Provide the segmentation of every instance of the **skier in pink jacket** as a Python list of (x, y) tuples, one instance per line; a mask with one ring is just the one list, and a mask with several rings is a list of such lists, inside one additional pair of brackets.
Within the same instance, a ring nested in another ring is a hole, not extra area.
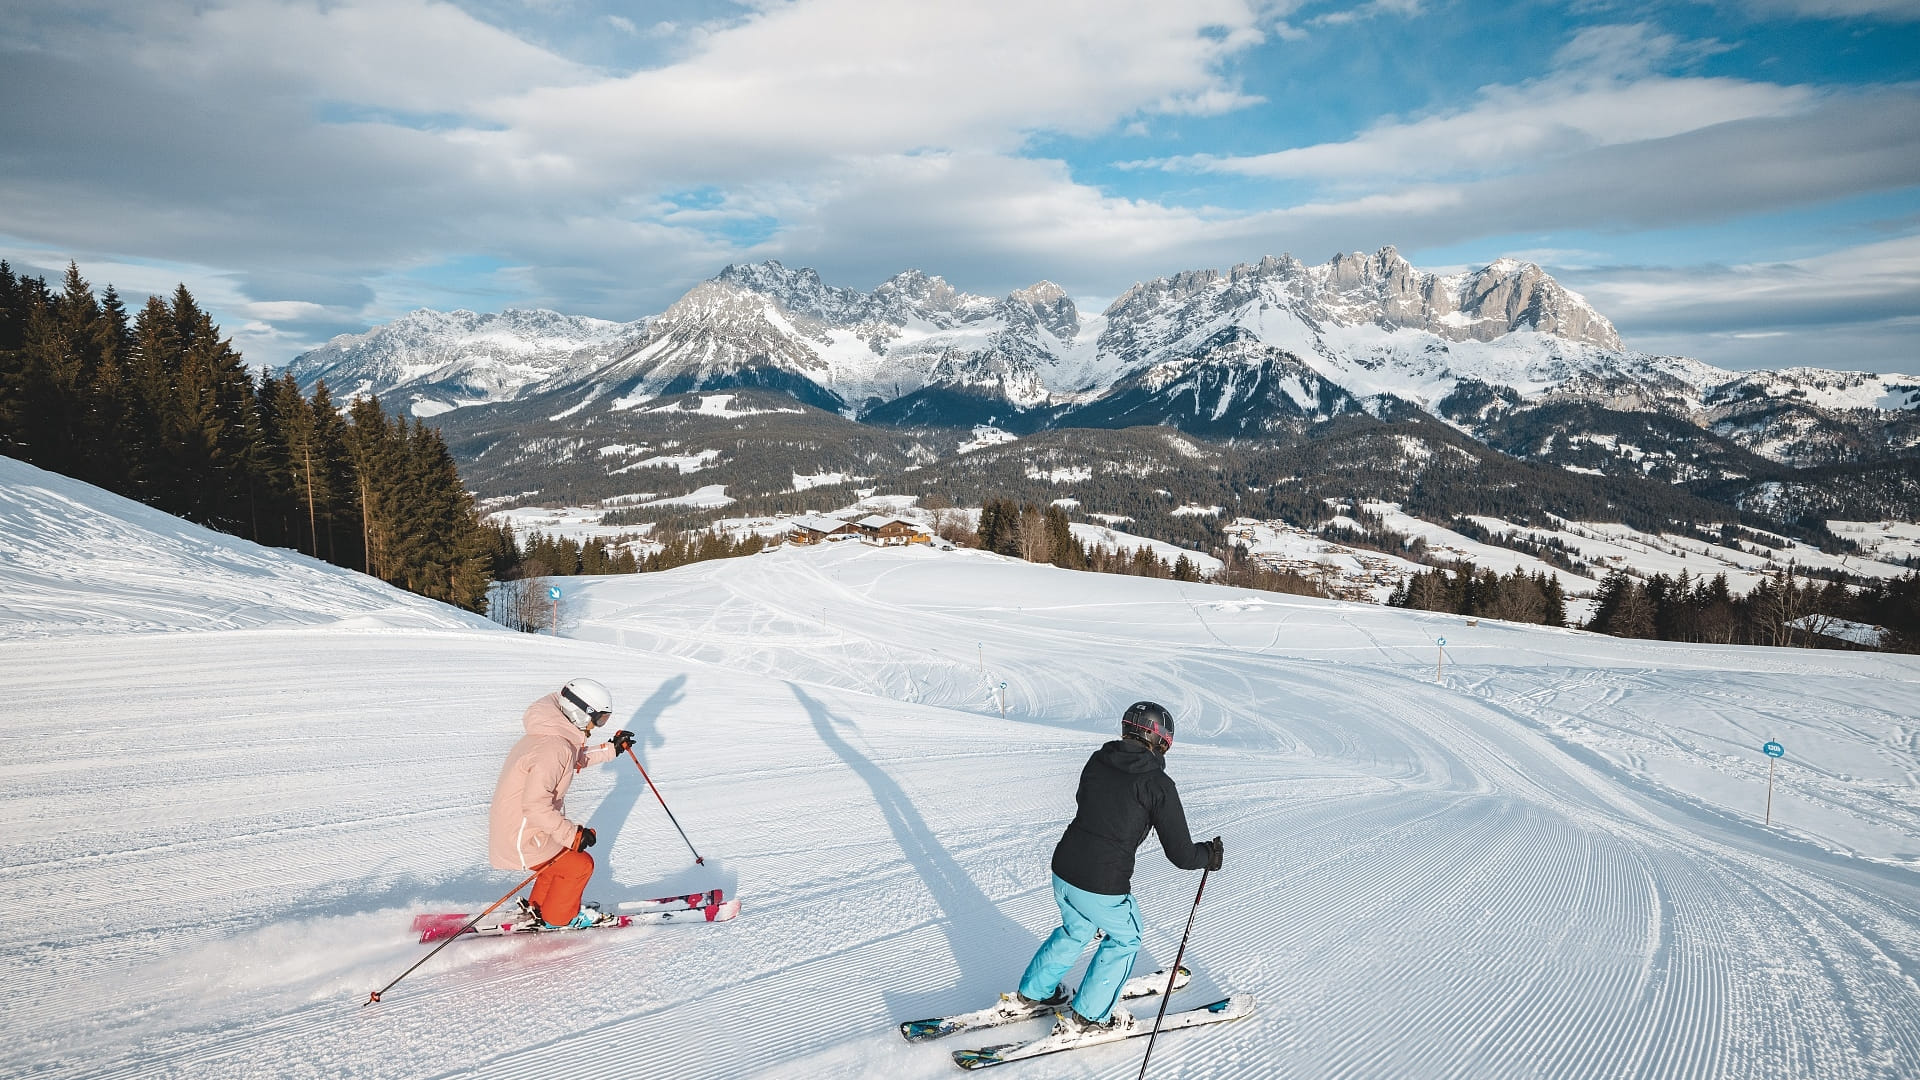
[(611, 693), (599, 682), (581, 677), (533, 703), (522, 716), (526, 734), (512, 748), (496, 785), (490, 813), (489, 859), (496, 869), (538, 872), (530, 898), (520, 900), (521, 916), (549, 927), (587, 927), (611, 917), (581, 900), (595, 861), (583, 850), (595, 844), (595, 831), (565, 817), (564, 797), (578, 769), (608, 761), (629, 749), (636, 741), (631, 731), (617, 730), (608, 742), (590, 751), (585, 746), (590, 731), (607, 723), (612, 707)]

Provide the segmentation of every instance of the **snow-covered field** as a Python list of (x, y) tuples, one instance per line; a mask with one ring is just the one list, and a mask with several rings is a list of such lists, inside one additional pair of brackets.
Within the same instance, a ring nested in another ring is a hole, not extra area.
[(601, 524), (611, 508), (646, 503), (657, 497), (647, 492), (604, 500), (600, 507), (521, 507), (487, 514), (488, 522), (510, 526), (519, 542), (523, 544), (536, 534), (552, 539), (570, 539), (580, 544), (592, 540), (630, 540), (650, 534), (654, 528), (654, 523), (618, 525)]
[[(1568, 599), (1568, 621), (1576, 625), (1589, 619), (1600, 577), (1617, 568), (1644, 579), (1657, 574), (1707, 580), (1724, 573), (1732, 594), (1745, 596), (1774, 572), (1791, 569), (1803, 582), (1822, 583), (1809, 571), (1837, 571), (1866, 578), (1895, 579), (1915, 572), (1903, 561), (1914, 554), (1920, 526), (1897, 523), (1831, 522), (1836, 534), (1862, 545), (1862, 554), (1831, 555), (1794, 540), (1769, 549), (1744, 534), (1737, 548), (1714, 542), (1698, 534), (1646, 533), (1621, 523), (1588, 523), (1558, 519), (1556, 528), (1522, 527), (1494, 517), (1474, 516), (1470, 520), (1493, 536), (1510, 535), (1537, 545), (1559, 544), (1591, 574), (1574, 573), (1521, 551), (1472, 539), (1452, 529), (1407, 514), (1394, 502), (1367, 502), (1362, 508), (1389, 530), (1424, 541), (1430, 558), (1447, 564), (1463, 562), (1504, 575), (1514, 572), (1557, 578)], [(1266, 565), (1326, 578), (1327, 584), (1345, 597), (1384, 603), (1397, 586), (1428, 567), (1381, 552), (1349, 547), (1284, 522), (1236, 518), (1227, 531)], [(1326, 524), (1361, 530), (1362, 523), (1342, 512)]]
[[(949, 1077), (948, 1046), (903, 1044), (897, 1020), (980, 1005), (1011, 985), (1053, 918), (1046, 867), (1081, 765), (1131, 699), (1160, 699), (1182, 722), (1169, 763), (1199, 834), (1226, 837), (1226, 868), (1210, 882), (1189, 946), (1194, 1003), (1229, 988), (1259, 999), (1252, 1019), (1160, 1040), (1155, 1077), (1913, 1077), (1920, 1071), (1920, 663), (1911, 657), (1672, 645), (1155, 580), (1072, 573), (975, 552), (823, 545), (633, 577), (571, 580), (559, 638), (517, 635), (453, 615), (380, 617), (432, 606), (329, 567), (194, 529), (50, 475), (0, 460), (0, 875), (13, 916), (0, 928), (6, 1074), (39, 1077)], [(744, 898), (738, 921), (453, 944), (368, 1009), (361, 1002), (426, 952), (405, 930), (411, 911), (478, 908), (518, 880), (484, 866), (485, 804), (525, 703), (575, 674), (606, 681), (651, 773), (708, 864), (697, 867), (636, 771), (617, 762), (581, 773), (568, 802), (601, 835), (592, 897), (608, 902), (718, 885)], [(1141, 967), (1171, 960), (1198, 876), (1168, 867), (1149, 843), (1134, 882), (1148, 926)], [(1013, 1065), (1024, 1077), (1134, 1076), (1139, 1042)], [(1786, 746), (1765, 828), (1766, 739)]]
[(1204, 574), (1216, 574), (1223, 566), (1221, 560), (1213, 556), (1165, 542), (1096, 524), (1074, 522), (1069, 524), (1072, 535), (1084, 545), (1119, 552), (1130, 552), (1143, 547), (1150, 549), (1155, 555), (1171, 565), (1184, 556)]

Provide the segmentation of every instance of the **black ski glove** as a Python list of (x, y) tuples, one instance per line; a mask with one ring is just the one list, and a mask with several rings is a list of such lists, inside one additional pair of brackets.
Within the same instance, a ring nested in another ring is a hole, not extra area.
[(1219, 871), (1222, 866), (1224, 847), (1222, 837), (1217, 836), (1205, 844), (1209, 850), (1207, 867), (1208, 871)]
[(596, 841), (596, 835), (593, 829), (583, 826), (579, 826), (573, 850), (582, 850), (592, 847)]
[(632, 732), (625, 730), (618, 730), (609, 738), (609, 744), (614, 748), (616, 755), (626, 753), (635, 743), (636, 739)]

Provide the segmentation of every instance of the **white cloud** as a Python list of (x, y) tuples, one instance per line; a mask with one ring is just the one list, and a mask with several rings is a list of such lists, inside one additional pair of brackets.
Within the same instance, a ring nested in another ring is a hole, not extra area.
[(1370, 0), (1354, 7), (1326, 13), (1312, 18), (1311, 24), (1321, 26), (1333, 26), (1347, 24), (1385, 16), (1413, 17), (1422, 14), (1423, 0)]
[(1278, 179), (1305, 179), (1341, 185), (1376, 183), (1399, 185), (1408, 180), (1466, 175), (1486, 176), (1601, 147), (1661, 139), (1737, 120), (1791, 115), (1806, 110), (1817, 95), (1805, 88), (1721, 78), (1678, 78), (1646, 74), (1650, 68), (1684, 48), (1676, 39), (1635, 26), (1591, 28), (1557, 53), (1558, 70), (1543, 78), (1515, 85), (1483, 87), (1472, 107), (1410, 120), (1385, 119), (1351, 139), (1242, 157), (1184, 156), (1156, 163), (1165, 167)]
[(1097, 292), (1118, 274), (1153, 276), (1168, 271), (1167, 258), (1188, 256), (1230, 227), (1198, 212), (1112, 196), (1074, 181), (1063, 163), (988, 154), (925, 154), (863, 158), (827, 185), (790, 193), (791, 203), (781, 211), (789, 226), (751, 253), (754, 257), (802, 252), (825, 273), (868, 286), (897, 269), (924, 263), (927, 251), (940, 251), (939, 265), (928, 268), (979, 289), (1003, 291), (1046, 277), (1074, 292)]
[(408, 112), (463, 114), (477, 102), (542, 86), (578, 84), (592, 73), (438, 0), (390, 0), (321, 4), (305, 0), (246, 0), (186, 11), (169, 5), (155, 5), (142, 23), (135, 59), (164, 80), (217, 85), (252, 84), (276, 96), (299, 95), (326, 102)]
[(1920, 291), (1920, 234), (1870, 243), (1797, 260), (1729, 266), (1603, 269), (1577, 278), (1579, 289), (1619, 324), (1657, 331), (1684, 330), (1722, 332), (1743, 339), (1772, 328), (1875, 320), (1912, 314)]
[(1143, 112), (1216, 113), (1253, 103), (1218, 72), (1223, 60), (1263, 40), (1250, 0), (1195, 0), (1175, 5), (1146, 0), (1070, 0), (1049, 5), (1007, 0), (965, 4), (874, 4), (853, 0), (818, 0), (768, 7), (749, 21), (716, 29), (689, 56), (671, 65), (583, 85), (541, 87), (488, 106), (485, 114), (507, 130), (475, 136), (504, 156), (544, 154), (575, 163), (579, 174), (645, 175), (708, 183), (796, 168), (823, 168), (843, 156), (901, 153), (926, 148), (967, 152), (1016, 150), (1036, 131), (1091, 135)]
[(1894, 21), (1920, 20), (1920, 0), (1744, 0), (1742, 5), (1764, 15), (1794, 15), (1824, 18), (1873, 18)]

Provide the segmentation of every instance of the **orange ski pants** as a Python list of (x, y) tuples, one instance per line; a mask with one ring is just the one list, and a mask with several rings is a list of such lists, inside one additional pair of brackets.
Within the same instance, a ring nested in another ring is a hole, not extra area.
[(580, 910), (583, 892), (596, 866), (592, 858), (586, 851), (562, 852), (538, 872), (529, 900), (539, 911), (543, 920), (550, 925), (563, 925), (575, 917)]

